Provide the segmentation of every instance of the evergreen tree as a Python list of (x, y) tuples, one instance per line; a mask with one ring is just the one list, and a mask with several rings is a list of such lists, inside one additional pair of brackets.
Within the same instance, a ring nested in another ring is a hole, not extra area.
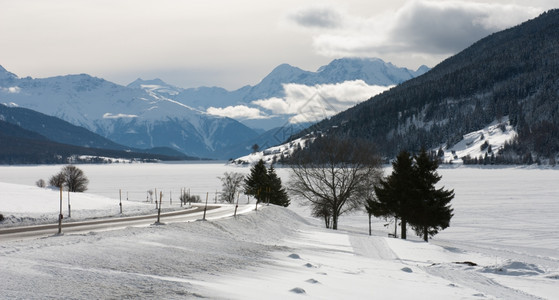
[(425, 241), (428, 241), (429, 236), (433, 236), (443, 229), (447, 228), (453, 215), (449, 203), (454, 198), (454, 194), (453, 190), (446, 190), (443, 188), (436, 189), (435, 185), (440, 181), (441, 177), (436, 171), (438, 167), (438, 161), (430, 158), (423, 148), (421, 153), (415, 157), (414, 172), (414, 190), (415, 198), (409, 203), (413, 213), (409, 217), (409, 221), (418, 236), (422, 236)]
[(261, 159), (252, 167), (249, 175), (244, 179), (245, 194), (254, 196), (257, 200), (258, 204), (259, 203), (266, 200), (266, 189), (269, 185), (269, 179), (267, 169), (263, 160)]
[(412, 157), (407, 151), (402, 151), (393, 163), (393, 173), (385, 179), (381, 179), (374, 188), (377, 200), (370, 200), (368, 207), (372, 214), (378, 217), (380, 216), (387, 217), (392, 216), (401, 219), (401, 238), (406, 240), (407, 223), (413, 214), (413, 208), (410, 203), (414, 197), (414, 173)]
[(268, 170), (268, 174), (269, 188), (267, 189), (269, 202), (273, 204), (282, 206), (286, 207), (289, 206), (290, 202), (286, 191), (282, 184), (281, 178), (278, 177), (272, 164)]

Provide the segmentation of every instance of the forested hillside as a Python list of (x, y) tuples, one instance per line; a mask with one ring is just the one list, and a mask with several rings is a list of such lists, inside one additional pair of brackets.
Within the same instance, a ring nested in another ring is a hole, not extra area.
[(500, 151), (500, 157), (508, 162), (521, 162), (527, 155), (531, 159), (555, 157), (559, 152), (559, 10), (551, 10), (534, 19), (509, 29), (488, 36), (456, 55), (447, 59), (422, 76), (412, 79), (310, 128), (311, 131), (327, 131), (331, 134), (365, 138), (373, 141), (384, 155), (393, 156), (403, 149), (417, 152), (421, 147), (434, 148), (445, 144), (449, 150), (467, 133), (482, 128), (491, 122), (507, 115), (518, 133), (517, 139)]

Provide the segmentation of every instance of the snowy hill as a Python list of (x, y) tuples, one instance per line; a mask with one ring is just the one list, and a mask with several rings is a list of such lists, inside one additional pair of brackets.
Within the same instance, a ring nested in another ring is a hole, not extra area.
[(487, 157), (495, 156), (498, 151), (503, 149), (505, 143), (510, 141), (517, 136), (517, 133), (511, 125), (508, 117), (504, 117), (501, 121), (495, 121), (482, 129), (464, 135), (462, 140), (453, 146), (444, 148), (444, 161), (454, 163), (463, 163), (463, 159), (474, 159), (472, 158), (484, 159)]
[(235, 165), (252, 165), (256, 163), (262, 159), (265, 163), (269, 164), (273, 164), (284, 158), (289, 158), (293, 153), (299, 149), (305, 148), (308, 144), (308, 143), (312, 143), (315, 137), (314, 134), (308, 134), (303, 137), (294, 140), (280, 145), (267, 148), (262, 151), (258, 151), (235, 159), (230, 161), (229, 163)]

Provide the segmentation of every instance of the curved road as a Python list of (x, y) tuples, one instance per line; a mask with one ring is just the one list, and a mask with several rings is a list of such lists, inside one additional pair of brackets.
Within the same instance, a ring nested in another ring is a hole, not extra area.
[[(62, 223), (62, 233), (75, 233), (95, 231), (111, 230), (133, 226), (146, 226), (153, 224), (157, 221), (157, 214), (145, 215), (126, 217), (99, 219), (73, 222)], [(36, 238), (55, 235), (58, 231), (58, 223), (54, 224), (15, 227), (0, 229), (0, 241), (15, 240), (19, 240), (31, 238)], [(161, 213), (160, 220), (162, 223), (169, 222), (178, 222), (193, 221), (197, 219), (202, 219), (204, 209), (203, 205), (194, 205), (190, 208), (184, 210)], [(222, 206), (208, 205), (206, 217), (210, 217), (210, 211), (219, 209)]]

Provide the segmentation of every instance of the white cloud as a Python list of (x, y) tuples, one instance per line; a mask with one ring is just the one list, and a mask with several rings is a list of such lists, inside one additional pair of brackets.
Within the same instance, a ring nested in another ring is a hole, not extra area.
[(16, 86), (13, 87), (1, 88), (0, 88), (2, 92), (4, 92), (14, 94), (20, 93), (21, 90), (22, 89)]
[(104, 119), (112, 119), (129, 118), (135, 118), (139, 117), (136, 115), (124, 114), (118, 113), (120, 114), (105, 113), (103, 116)]
[(384, 57), (397, 55), (404, 56), (425, 54), (430, 55), (443, 55), (455, 54), (480, 39), (494, 32), (505, 29), (537, 16), (544, 9), (513, 4), (487, 3), (458, 1), (439, 1), (417, 0), (408, 2), (397, 10), (369, 17), (355, 16), (343, 11), (338, 15), (336, 24), (341, 26), (322, 26), (322, 30), (316, 31), (317, 26), (310, 21), (304, 22), (291, 16), (296, 15), (309, 16), (303, 20), (314, 20), (312, 16), (330, 15), (319, 10), (312, 13), (306, 8), (297, 13), (293, 13), (286, 17), (299, 27), (313, 29), (313, 46), (318, 53), (327, 56), (377, 56)]
[(270, 111), (275, 114), (283, 114), (291, 115), (290, 122), (292, 123), (315, 122), (339, 113), (388, 89), (390, 87), (382, 86), (371, 86), (360, 80), (356, 80), (333, 84), (323, 84), (311, 86), (291, 83), (283, 85), (285, 94), (285, 98), (272, 98), (253, 101), (252, 103)]
[(244, 105), (240, 105), (236, 106), (230, 106), (222, 108), (210, 107), (206, 110), (207, 113), (213, 115), (233, 118), (234, 119), (264, 119), (269, 117), (262, 114), (260, 110), (256, 108), (252, 108)]

